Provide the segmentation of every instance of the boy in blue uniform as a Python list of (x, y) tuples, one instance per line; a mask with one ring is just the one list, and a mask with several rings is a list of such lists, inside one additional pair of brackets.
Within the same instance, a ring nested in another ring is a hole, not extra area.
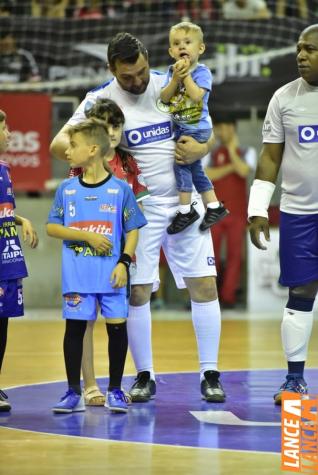
[[(9, 317), (16, 317), (23, 316), (24, 311), (23, 302), (23, 296), (22, 279), (28, 275), (21, 246), (17, 232), (16, 225), (22, 225), (22, 230), (23, 240), (29, 242), (31, 248), (36, 248), (38, 241), (37, 235), (31, 223), (28, 219), (15, 215), (15, 202), (10, 174), (10, 166), (1, 156), (1, 155), (7, 148), (10, 136), (6, 121), (6, 114), (0, 110), (0, 370), (1, 369), (6, 347), (8, 326), (8, 321)], [(5, 393), (0, 390), (0, 411), (5, 412), (10, 411), (11, 406)]]
[(127, 350), (127, 338), (126, 319), (128, 312), (127, 288), (128, 284), (129, 266), (137, 244), (138, 236), (138, 229), (147, 223), (139, 208), (129, 185), (113, 176), (104, 166), (104, 158), (110, 146), (107, 131), (103, 122), (97, 119), (89, 119), (69, 129), (70, 144), (66, 152), (67, 159), (72, 167), (83, 167), (83, 174), (64, 181), (58, 189), (48, 218), (47, 231), (50, 236), (63, 239), (62, 267), (63, 316), (66, 320), (66, 327), (64, 339), (64, 355), (69, 388), (65, 395), (53, 408), (53, 412), (58, 413), (85, 411), (85, 406), (80, 384), (80, 375), (84, 336), (88, 320), (95, 320), (97, 315), (97, 304), (101, 309), (101, 313), (106, 319), (106, 326), (109, 339), (108, 351), (109, 359), (109, 383), (105, 406), (115, 412), (127, 412), (127, 399), (121, 388), (121, 383)]

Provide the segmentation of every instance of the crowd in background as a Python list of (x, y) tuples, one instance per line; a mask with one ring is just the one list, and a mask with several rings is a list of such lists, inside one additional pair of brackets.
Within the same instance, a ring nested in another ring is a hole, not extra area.
[(142, 0), (54, 0), (0, 0), (0, 16), (13, 15), (30, 15), (34, 17), (63, 18), (84, 18), (88, 19), (115, 18), (134, 13), (141, 14), (175, 16), (182, 20), (191, 20), (196, 21), (204, 19), (268, 19), (272, 17), (278, 17), (293, 16), (308, 20), (310, 11), (317, 15), (318, 5), (316, 0)]

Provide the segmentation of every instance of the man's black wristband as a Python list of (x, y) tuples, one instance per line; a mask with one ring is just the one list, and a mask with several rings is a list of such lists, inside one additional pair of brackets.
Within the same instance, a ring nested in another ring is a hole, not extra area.
[(131, 256), (125, 253), (122, 253), (118, 261), (118, 263), (122, 263), (126, 266), (127, 270), (128, 270), (132, 261), (132, 260)]

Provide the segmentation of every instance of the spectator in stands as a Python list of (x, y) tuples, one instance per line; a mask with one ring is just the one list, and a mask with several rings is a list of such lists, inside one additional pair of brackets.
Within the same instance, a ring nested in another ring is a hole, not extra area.
[(267, 6), (265, 0), (229, 0), (224, 3), (223, 8), (223, 18), (229, 20), (249, 20), (268, 19), (272, 16)]
[(13, 6), (12, 1), (8, 0), (1, 0), (0, 3), (0, 17), (5, 17), (10, 15), (13, 11)]
[(181, 21), (197, 21), (201, 19), (209, 19), (212, 17), (212, 13), (213, 9), (212, 0), (181, 0), (177, 2), (177, 10), (180, 17)]
[(17, 47), (16, 40), (12, 33), (1, 28), (0, 33), (0, 83), (15, 83), (27, 81), (40, 81), (41, 78), (37, 64), (32, 54), (28, 51)]
[[(233, 119), (227, 117), (214, 120), (214, 130), (218, 143), (212, 153), (210, 162), (205, 170), (207, 175), (213, 182), (218, 197), (223, 200), (230, 213), (225, 219), (213, 226), (212, 233), (217, 270), (219, 278), (218, 285), (219, 297), (223, 308), (231, 308), (236, 305), (237, 293), (240, 285), (242, 260), (244, 249), (247, 221), (247, 178), (251, 171), (255, 170), (257, 159), (255, 148), (240, 145), (236, 129), (236, 125)], [(221, 258), (221, 247), (224, 242), (226, 258), (223, 266)]]
[(64, 18), (66, 9), (68, 6), (69, 0), (32, 0), (31, 4), (31, 8), (32, 16), (37, 17), (60, 18)]
[(103, 4), (106, 3), (99, 0), (92, 0), (90, 1), (79, 2), (82, 4), (79, 8), (77, 8), (74, 13), (74, 18), (85, 19), (99, 19), (103, 18), (104, 14), (103, 13)]
[(308, 19), (308, 7), (307, 0), (276, 0), (276, 9), (275, 13), (277, 17), (293, 16), (297, 16), (303, 19)]

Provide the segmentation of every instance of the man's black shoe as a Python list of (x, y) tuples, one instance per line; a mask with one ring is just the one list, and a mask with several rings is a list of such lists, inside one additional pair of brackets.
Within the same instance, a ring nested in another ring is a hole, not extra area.
[(202, 221), (199, 227), (200, 231), (204, 231), (206, 230), (229, 214), (229, 212), (224, 206), (222, 202), (218, 208), (211, 209), (213, 208), (207, 208), (206, 212)]
[(136, 381), (131, 388), (129, 392), (132, 402), (147, 402), (150, 400), (155, 398), (156, 390), (156, 385), (155, 381), (150, 379), (150, 371), (144, 371), (137, 374)]
[(175, 234), (180, 232), (187, 228), (190, 225), (196, 221), (200, 217), (198, 212), (195, 209), (193, 204), (192, 203), (189, 213), (183, 214), (178, 211), (174, 218), (173, 219), (170, 225), (168, 226), (167, 231), (168, 234)]
[(218, 371), (213, 371), (211, 370), (204, 373), (204, 378), (201, 383), (201, 390), (202, 398), (208, 402), (214, 402), (218, 403), (225, 402), (226, 396), (221, 384), (219, 380), (220, 374)]

